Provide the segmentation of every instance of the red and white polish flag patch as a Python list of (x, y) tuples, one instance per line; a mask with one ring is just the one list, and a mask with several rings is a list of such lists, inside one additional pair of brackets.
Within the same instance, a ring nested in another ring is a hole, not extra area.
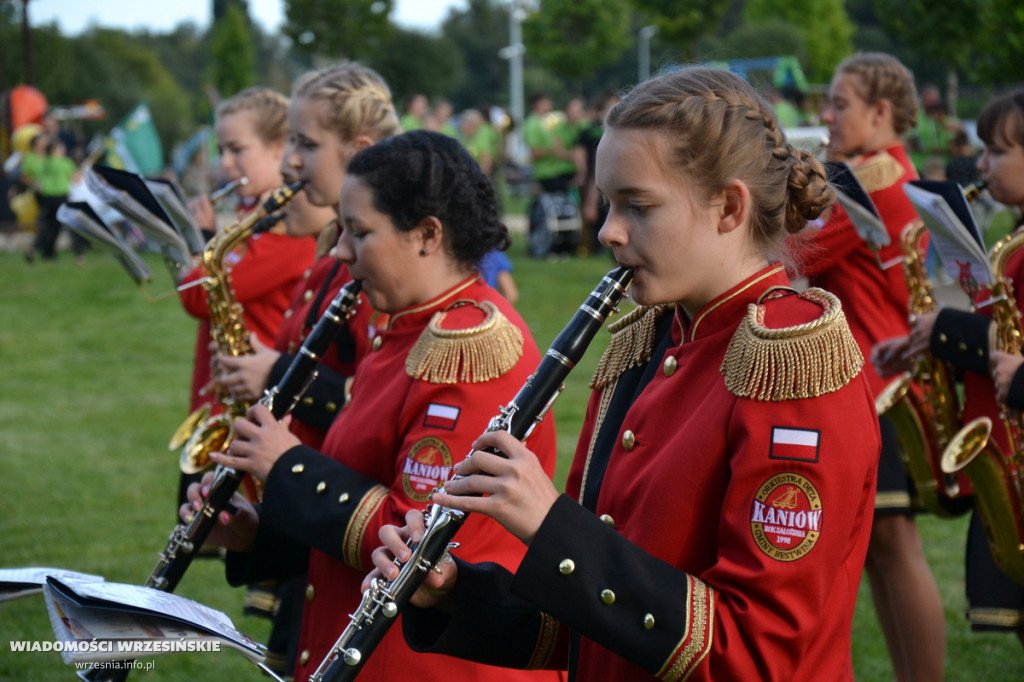
[(460, 412), (460, 408), (448, 405), (436, 403), (432, 403), (428, 406), (427, 411), (423, 424), (427, 427), (433, 427), (448, 430), (455, 430)]
[(780, 459), (810, 462), (818, 462), (821, 435), (820, 430), (773, 426), (769, 457), (773, 459)]

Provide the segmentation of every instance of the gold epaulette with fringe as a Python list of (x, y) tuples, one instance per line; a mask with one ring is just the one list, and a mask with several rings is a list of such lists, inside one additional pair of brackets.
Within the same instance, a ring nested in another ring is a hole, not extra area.
[(656, 323), (669, 308), (667, 305), (637, 307), (620, 319), (609, 325), (609, 330), (613, 335), (609, 345), (600, 359), (590, 384), (591, 389), (602, 389), (613, 383), (628, 369), (645, 363), (650, 360), (655, 341)]
[(800, 294), (801, 298), (817, 303), (824, 309), (823, 315), (808, 323), (777, 329), (766, 328), (763, 323), (765, 310), (763, 305), (750, 304), (746, 315), (733, 336), (720, 368), (728, 390), (737, 396), (762, 401), (780, 401), (815, 397), (839, 390), (856, 377), (864, 363), (864, 359), (851, 333), (838, 298), (822, 289), (812, 288)]
[(905, 174), (906, 170), (896, 158), (886, 152), (882, 152), (853, 167), (854, 174), (869, 194), (895, 185)]
[(441, 327), (447, 311), (436, 313), (407, 356), (406, 373), (412, 378), (436, 384), (473, 383), (483, 382), (500, 377), (514, 367), (522, 356), (524, 344), (522, 331), (500, 312), (495, 304), (485, 301), (472, 303), (486, 312), (485, 321), (471, 328), (450, 330)]

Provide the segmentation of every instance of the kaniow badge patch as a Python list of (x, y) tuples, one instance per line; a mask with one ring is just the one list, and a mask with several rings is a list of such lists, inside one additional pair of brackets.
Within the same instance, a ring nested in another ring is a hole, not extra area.
[(449, 479), (453, 465), (453, 459), (450, 450), (446, 444), (438, 438), (426, 437), (417, 442), (408, 453), (402, 472), (402, 482), (404, 491), (410, 499), (421, 502), (427, 502), (429, 493)]
[(752, 503), (750, 524), (753, 537), (759, 548), (769, 557), (782, 561), (791, 561), (801, 558), (811, 550), (820, 536), (823, 510), (820, 497), (816, 489), (808, 479), (795, 473), (780, 473), (767, 480), (758, 490)]

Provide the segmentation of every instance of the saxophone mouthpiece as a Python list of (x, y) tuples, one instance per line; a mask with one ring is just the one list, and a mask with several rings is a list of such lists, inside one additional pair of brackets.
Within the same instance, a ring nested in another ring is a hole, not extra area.
[(249, 181), (247, 177), (244, 176), (226, 184), (222, 187), (209, 195), (210, 201), (215, 204), (216, 203), (241, 186), (247, 185)]

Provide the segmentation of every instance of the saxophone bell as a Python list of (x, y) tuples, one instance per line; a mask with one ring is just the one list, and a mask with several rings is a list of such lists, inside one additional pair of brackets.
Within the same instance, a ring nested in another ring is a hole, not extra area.
[[(913, 482), (919, 502), (929, 512), (941, 518), (949, 518), (961, 515), (969, 509), (970, 483), (966, 476), (958, 477), (942, 471), (941, 456), (961, 424), (961, 407), (948, 365), (930, 355), (915, 359), (911, 371), (894, 380), (876, 398), (876, 412), (889, 418), (895, 428), (900, 451), (907, 474)], [(903, 269), (909, 296), (910, 317), (938, 310), (938, 305), (926, 268), (922, 241), (927, 233), (925, 223), (915, 220), (905, 227), (901, 234), (900, 244), (904, 254)]]
[(975, 498), (991, 554), (999, 569), (1020, 585), (1024, 585), (1024, 494), (1021, 489), (1021, 469), (1019, 457), (1006, 455), (991, 437), (993, 423), (989, 417), (980, 417), (967, 424), (956, 436), (942, 456), (942, 469), (951, 474), (964, 473), (969, 477), (976, 491)]
[[(1024, 415), (1000, 404), (1000, 416), (1007, 438), (1008, 447), (1004, 450), (992, 436), (993, 423), (989, 417), (982, 417), (967, 424), (952, 439), (942, 458), (942, 469), (947, 472), (961, 472), (969, 478), (974, 492), (974, 499), (983, 524), (990, 551), (999, 568), (1018, 584), (1024, 585), (1024, 441)], [(1011, 256), (1024, 247), (1024, 230), (1003, 238), (993, 247), (989, 255), (995, 282), (992, 288), (991, 303), (996, 333), (995, 347), (1007, 353), (1020, 355), (1024, 336), (1012, 281), (1006, 273)]]

